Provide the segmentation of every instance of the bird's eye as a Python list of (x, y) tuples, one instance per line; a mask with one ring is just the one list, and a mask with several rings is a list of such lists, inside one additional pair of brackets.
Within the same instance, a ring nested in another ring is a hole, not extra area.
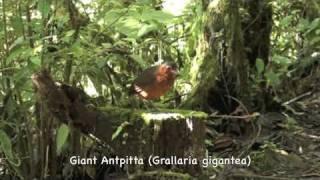
[(171, 66), (165, 65), (167, 66), (164, 66), (165, 71), (170, 71), (172, 69)]

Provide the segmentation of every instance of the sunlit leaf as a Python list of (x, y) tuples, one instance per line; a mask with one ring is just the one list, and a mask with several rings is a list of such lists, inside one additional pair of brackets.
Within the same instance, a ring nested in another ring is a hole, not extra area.
[(42, 17), (45, 18), (48, 16), (50, 10), (51, 0), (39, 0), (38, 3), (38, 9), (41, 13)]
[(159, 27), (154, 24), (148, 25), (146, 24), (141, 27), (141, 28), (138, 32), (138, 37), (140, 37), (152, 31), (157, 29)]
[(112, 135), (112, 140), (113, 140), (118, 137), (118, 136), (123, 130), (123, 129), (129, 125), (130, 125), (130, 123), (126, 121), (126, 122), (123, 123), (119, 126), (118, 127), (114, 133)]
[(117, 26), (117, 30), (123, 34), (124, 34), (129, 37), (133, 38), (137, 38), (138, 31), (139, 31), (142, 25), (137, 19), (131, 17), (127, 17), (129, 18), (124, 19), (120, 22), (119, 22)]
[(288, 58), (284, 56), (278, 55), (276, 55), (272, 57), (272, 61), (278, 64), (283, 65), (287, 65), (291, 63), (291, 59)]
[(260, 74), (264, 71), (264, 67), (265, 67), (264, 63), (262, 59), (258, 58), (256, 61), (256, 68), (258, 73)]
[(71, 37), (75, 32), (75, 30), (70, 30), (66, 32), (65, 36), (67, 37)]
[(115, 9), (108, 11), (104, 16), (103, 21), (102, 19), (103, 23), (103, 25), (109, 26), (114, 25), (112, 26), (116, 25), (116, 23), (120, 21), (122, 17), (123, 18), (127, 13), (127, 10), (125, 9)]
[(19, 37), (11, 44), (10, 49), (11, 49), (17, 46), (22, 44), (24, 42), (24, 38), (22, 36), (20, 37)]
[(60, 154), (63, 146), (66, 142), (67, 139), (69, 135), (69, 131), (70, 131), (68, 126), (64, 124), (62, 124), (59, 128), (57, 132), (57, 136), (56, 140), (57, 146), (57, 153)]
[(102, 43), (102, 46), (105, 48), (112, 48), (114, 46), (110, 43)]
[(174, 16), (166, 12), (158, 10), (151, 9), (149, 8), (144, 8), (141, 16), (141, 20), (144, 21), (154, 21), (165, 24), (172, 22), (174, 20)]

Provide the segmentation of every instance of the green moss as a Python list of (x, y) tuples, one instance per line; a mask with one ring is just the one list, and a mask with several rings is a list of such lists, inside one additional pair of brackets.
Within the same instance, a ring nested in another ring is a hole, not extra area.
[(106, 107), (101, 107), (100, 110), (101, 110), (107, 114), (112, 117), (117, 117), (119, 118), (114, 118), (122, 121), (126, 120), (130, 122), (131, 122), (142, 119), (147, 125), (152, 121), (176, 120), (184, 120), (190, 118), (198, 119), (201, 120), (205, 120), (208, 116), (207, 114), (203, 112), (197, 111), (178, 109), (159, 109), (155, 110), (137, 109), (119, 108), (121, 107), (104, 106)]

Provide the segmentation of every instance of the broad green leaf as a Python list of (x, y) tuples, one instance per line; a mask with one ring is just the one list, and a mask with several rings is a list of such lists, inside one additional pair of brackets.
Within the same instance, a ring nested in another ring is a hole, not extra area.
[(42, 17), (45, 18), (48, 16), (50, 10), (51, 0), (39, 0), (38, 3), (38, 9), (41, 13)]
[(147, 67), (145, 67), (146, 65), (145, 61), (141, 58), (142, 57), (136, 54), (133, 54), (129, 56), (136, 62), (136, 63), (140, 65), (140, 67), (145, 68)]
[(276, 55), (272, 57), (272, 61), (280, 65), (281, 65), (285, 66), (291, 63), (291, 59), (288, 58), (284, 56)]
[(67, 37), (71, 37), (75, 32), (75, 30), (70, 30), (66, 32), (65, 36)]
[(96, 64), (98, 68), (102, 69), (106, 66), (107, 62), (107, 61), (103, 59), (99, 59), (95, 61)]
[(157, 29), (158, 27), (158, 26), (154, 24), (146, 25), (148, 24), (142, 26), (142, 27), (138, 32), (138, 37), (140, 37), (152, 31)]
[(173, 21), (174, 20), (174, 16), (166, 12), (158, 10), (151, 9), (149, 8), (144, 8), (141, 17), (142, 22), (143, 21), (155, 21), (159, 23), (166, 24), (167, 24)]
[(310, 42), (311, 45), (314, 46), (316, 46), (319, 42), (320, 44), (320, 36), (316, 37), (314, 37)]
[(10, 49), (16, 48), (15, 47), (20, 45), (23, 44), (24, 40), (24, 37), (20, 36), (22, 37), (19, 37), (11, 44)]
[(60, 154), (63, 146), (66, 142), (67, 139), (69, 135), (69, 131), (70, 131), (68, 126), (64, 124), (62, 124), (59, 128), (57, 132), (57, 136), (56, 140), (57, 146), (57, 153)]
[(37, 67), (40, 67), (41, 65), (41, 60), (39, 56), (32, 56), (30, 59), (31, 63)]
[(280, 83), (280, 79), (278, 74), (277, 74), (271, 70), (270, 70), (265, 73), (266, 80), (267, 78), (267, 83), (272, 86), (276, 86)]
[(265, 67), (264, 63), (262, 59), (258, 58), (256, 61), (256, 67), (258, 74), (262, 74), (263, 70), (264, 72), (264, 67)]
[(71, 51), (75, 57), (81, 58), (82, 57), (83, 59), (83, 56), (91, 52), (88, 52), (84, 51), (82, 47), (81, 48), (80, 43), (78, 40), (76, 43), (72, 44), (71, 49), (70, 47)]
[(11, 164), (15, 166), (19, 166), (20, 165), (20, 161), (15, 158), (14, 157), (12, 149), (11, 139), (9, 137), (3, 130), (0, 130), (0, 144), (1, 150), (5, 155), (7, 159), (10, 163)]
[(299, 24), (297, 26), (298, 31), (302, 32), (300, 31), (304, 31), (308, 28), (309, 24), (309, 21), (306, 19), (301, 19), (299, 22)]
[(26, 48), (25, 44), (26, 42), (23, 37), (20, 37), (16, 39), (9, 48), (11, 49), (9, 56), (7, 58), (6, 62), (9, 64), (16, 60), (27, 59), (33, 54), (33, 49), (28, 46)]
[(124, 19), (120, 22), (117, 25), (117, 30), (123, 34), (131, 38), (137, 38), (138, 31), (139, 31), (142, 25), (137, 19), (131, 17), (127, 17), (129, 18)]
[(62, 42), (63, 41), (67, 43), (69, 43), (71, 41), (72, 37), (72, 36), (75, 32), (75, 30), (69, 30), (69, 32), (68, 30), (62, 38)]
[(33, 72), (32, 68), (31, 63), (27, 63), (29, 64), (25, 67), (18, 68), (21, 69), (15, 73), (13, 77), (14, 82), (15, 86), (14, 85), (15, 89), (23, 89), (27, 83), (30, 83), (29, 78)]
[(319, 27), (320, 25), (320, 18), (318, 18), (314, 19), (311, 23), (309, 27), (311, 31), (312, 30), (313, 30)]
[(319, 30), (320, 24), (320, 18), (317, 18), (313, 20), (307, 28), (307, 31), (303, 34), (306, 35), (307, 35), (312, 32), (317, 30), (318, 28)]
[(11, 52), (7, 59), (7, 63), (10, 63), (16, 60), (21, 59), (25, 59), (29, 58), (32, 54), (32, 49), (30, 48), (26, 48), (23, 46), (19, 46), (12, 51)]
[(127, 11), (126, 9), (114, 9), (116, 10), (111, 10), (107, 12), (104, 16), (103, 20), (102, 20), (104, 25), (108, 26), (113, 25), (113, 26), (118, 22), (126, 15)]

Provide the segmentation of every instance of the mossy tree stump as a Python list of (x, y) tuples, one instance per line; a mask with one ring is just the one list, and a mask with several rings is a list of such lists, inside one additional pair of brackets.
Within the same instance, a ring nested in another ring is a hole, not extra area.
[[(146, 159), (151, 156), (158, 156), (161, 158), (168, 158), (172, 157), (181, 158), (194, 158), (201, 160), (205, 155), (204, 138), (205, 140), (205, 122), (207, 115), (202, 112), (183, 110), (175, 110), (163, 109), (154, 111), (146, 110), (128, 109), (113, 107), (105, 107), (100, 109), (105, 115), (112, 125), (112, 135), (110, 134), (106, 136), (106, 132), (97, 128), (93, 133), (96, 137), (104, 137), (103, 140), (109, 143), (116, 152), (118, 156), (137, 156)], [(190, 173), (193, 174), (199, 171), (199, 165), (178, 165), (175, 166), (186, 170)], [(98, 118), (96, 122), (96, 127), (104, 127), (106, 123), (106, 118)], [(165, 166), (169, 168), (173, 166)]]
[[(170, 109), (152, 110), (130, 109), (115, 107), (110, 107), (96, 108), (91, 106), (86, 99), (86, 95), (81, 89), (72, 87), (64, 84), (61, 85), (55, 84), (51, 77), (46, 71), (42, 71), (33, 75), (32, 79), (39, 97), (42, 102), (46, 105), (48, 110), (54, 117), (62, 122), (73, 125), (86, 134), (92, 134), (96, 137), (112, 147), (114, 154), (120, 157), (129, 156), (135, 156), (146, 159), (151, 156), (158, 156), (162, 158), (168, 158), (172, 157), (181, 158), (195, 158), (199, 160), (204, 158), (205, 152), (204, 142), (205, 136), (205, 121), (207, 117), (206, 113), (186, 110), (174, 110)], [(199, 171), (199, 166), (183, 166), (189, 173), (194, 174)]]

